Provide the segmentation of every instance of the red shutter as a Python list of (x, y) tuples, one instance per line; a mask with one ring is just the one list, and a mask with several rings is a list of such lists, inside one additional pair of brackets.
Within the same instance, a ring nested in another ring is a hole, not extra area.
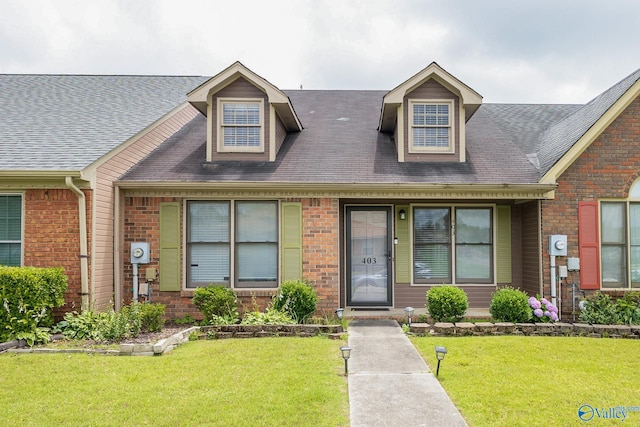
[(580, 272), (580, 289), (600, 289), (600, 271), (598, 217), (598, 202), (578, 202), (579, 240)]

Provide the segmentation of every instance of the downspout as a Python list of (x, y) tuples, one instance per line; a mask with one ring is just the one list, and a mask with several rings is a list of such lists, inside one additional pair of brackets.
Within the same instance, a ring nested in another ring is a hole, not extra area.
[(79, 256), (80, 260), (81, 288), (81, 309), (84, 311), (89, 310), (89, 293), (88, 270), (87, 220), (86, 209), (86, 196), (73, 182), (73, 178), (69, 176), (65, 177), (65, 185), (76, 194), (78, 198), (78, 205), (80, 241), (80, 252)]
[(120, 245), (121, 241), (120, 236), (120, 222), (121, 218), (120, 211), (121, 207), (120, 200), (120, 187), (116, 185), (114, 187), (114, 220), (113, 225), (114, 257), (113, 261), (114, 275), (114, 306), (115, 310), (120, 310), (122, 302), (121, 289), (121, 262)]

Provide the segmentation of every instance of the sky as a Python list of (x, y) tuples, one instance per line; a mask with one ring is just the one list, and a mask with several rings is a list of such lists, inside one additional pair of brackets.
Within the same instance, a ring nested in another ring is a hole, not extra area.
[(280, 89), (362, 89), (391, 90), (434, 61), (484, 97), (484, 102), (515, 103), (585, 103), (640, 67), (640, 2), (636, 0), (343, 0), (230, 0), (0, 0), (0, 74), (62, 74), (215, 75), (237, 60)]

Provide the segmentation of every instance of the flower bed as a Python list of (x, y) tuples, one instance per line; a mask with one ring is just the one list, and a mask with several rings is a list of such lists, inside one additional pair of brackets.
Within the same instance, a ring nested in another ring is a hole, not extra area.
[(24, 340), (17, 340), (0, 344), (0, 352), (5, 351), (17, 353), (83, 353), (113, 355), (148, 356), (161, 355), (192, 339), (192, 334), (200, 339), (250, 338), (289, 336), (309, 337), (320, 335), (327, 335), (331, 338), (340, 338), (343, 328), (339, 325), (313, 325), (307, 324), (285, 325), (227, 325), (195, 327), (191, 327), (155, 342), (140, 342), (142, 341), (120, 343), (118, 350), (108, 350), (89, 347), (85, 348), (50, 348), (38, 346), (32, 347), (28, 346)]
[(435, 335), (455, 336), (486, 335), (516, 335), (539, 336), (584, 336), (598, 338), (617, 338), (640, 339), (640, 325), (596, 325), (577, 323), (565, 323), (561, 322), (549, 323), (534, 323), (484, 322), (472, 323), (468, 322), (454, 323), (440, 323), (431, 324), (425, 323), (415, 323), (410, 326), (409, 332), (418, 336)]

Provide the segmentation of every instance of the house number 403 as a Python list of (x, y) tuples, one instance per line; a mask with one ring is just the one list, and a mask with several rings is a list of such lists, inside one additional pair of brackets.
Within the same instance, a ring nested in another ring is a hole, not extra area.
[(376, 258), (374, 257), (366, 257), (368, 258), (363, 258), (362, 263), (365, 264), (376, 264), (377, 262)]

